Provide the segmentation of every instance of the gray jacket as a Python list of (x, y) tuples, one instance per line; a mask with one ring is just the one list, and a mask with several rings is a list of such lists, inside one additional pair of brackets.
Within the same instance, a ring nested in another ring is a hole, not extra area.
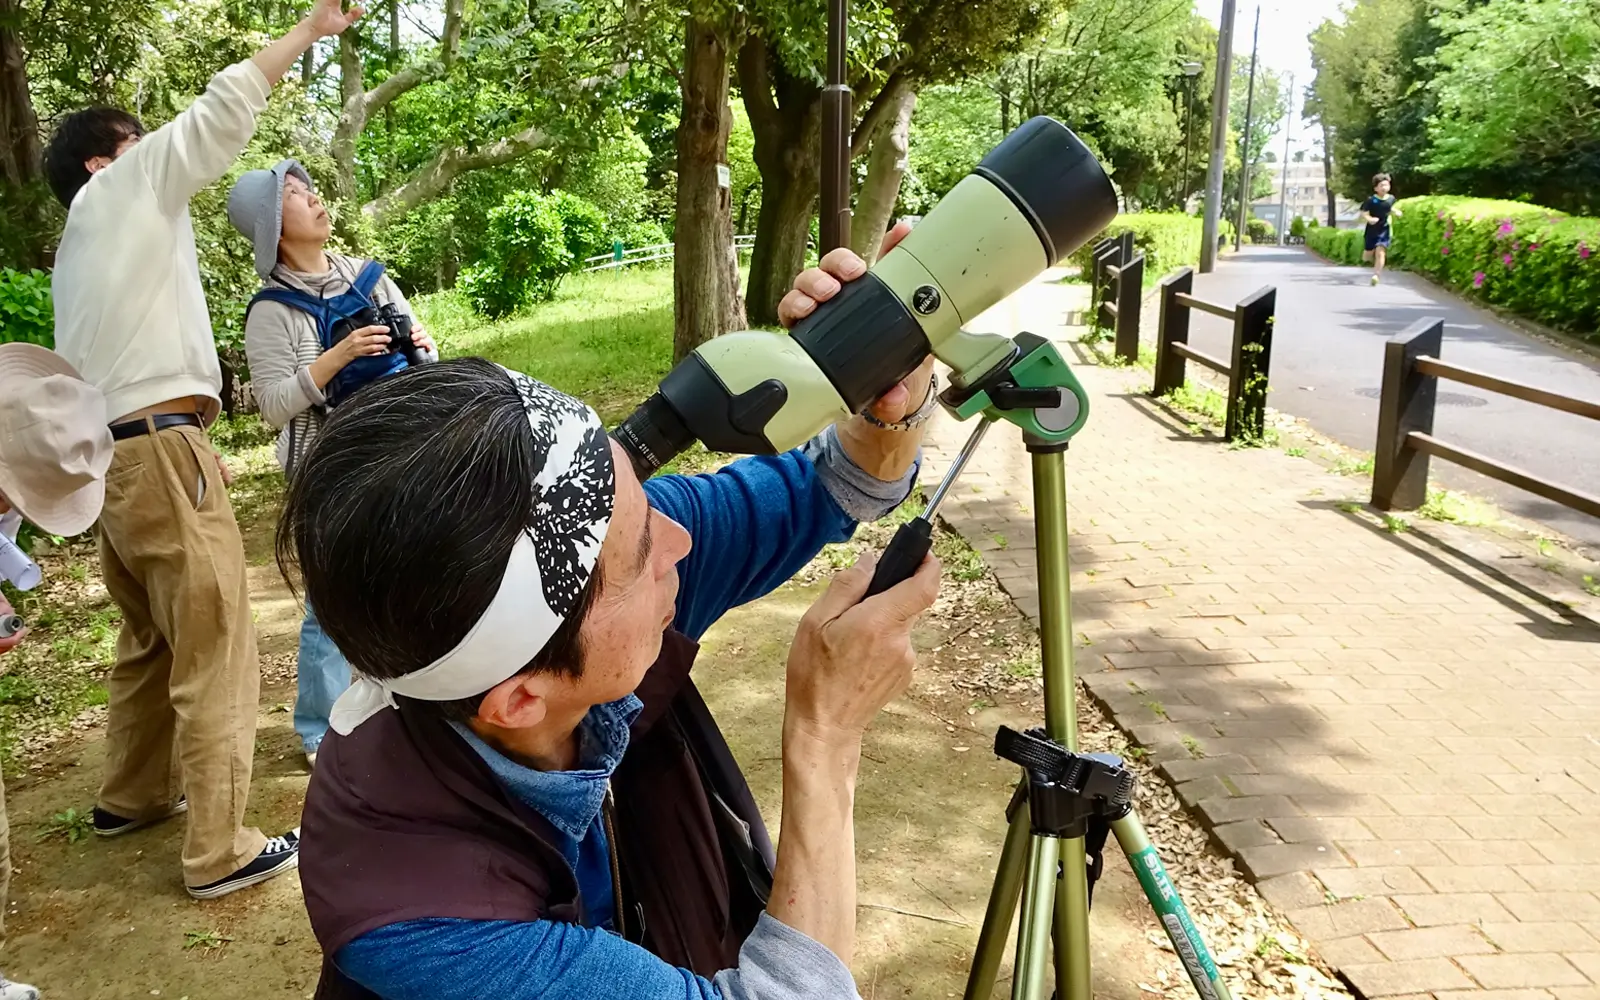
[[(322, 353), (315, 320), (309, 314), (280, 303), (263, 300), (251, 309), (245, 327), (245, 345), (254, 393), (263, 418), (280, 431), (276, 448), (278, 462), (288, 473), (297, 465), (317, 436), (327, 403), (325, 392), (314, 383), (309, 369)], [(294, 289), (328, 299), (349, 290), (367, 260), (328, 252), (329, 271), (316, 275), (293, 271), (279, 263), (263, 286)], [(372, 297), (377, 306), (392, 303), (410, 315), (411, 307), (396, 285), (385, 274), (374, 289)]]

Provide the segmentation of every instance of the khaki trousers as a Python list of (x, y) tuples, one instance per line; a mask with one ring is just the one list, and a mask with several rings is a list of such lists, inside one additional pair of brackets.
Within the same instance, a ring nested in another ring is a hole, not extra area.
[(11, 864), (9, 850), (9, 823), (5, 803), (3, 781), (0, 781), (0, 947), (3, 947), (5, 939), (4, 918), (8, 908), (9, 898), (9, 884), (11, 873)]
[(243, 826), (252, 768), (260, 679), (242, 539), (207, 435), (199, 428), (186, 426), (119, 441), (106, 480), (106, 499), (99, 526), (99, 547), (105, 585), (124, 615), (115, 662), (109, 681), (106, 773), (99, 797), (100, 808), (131, 820), (165, 815), (181, 791), (189, 805), (182, 857), (184, 881), (194, 888), (219, 880), (249, 863), (266, 845), (261, 832)]

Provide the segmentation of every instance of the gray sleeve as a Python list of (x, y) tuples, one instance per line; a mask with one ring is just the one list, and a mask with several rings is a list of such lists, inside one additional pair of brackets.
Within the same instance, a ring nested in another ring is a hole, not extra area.
[(309, 369), (300, 365), (297, 352), (301, 315), (281, 303), (263, 301), (250, 310), (246, 325), (245, 347), (256, 399), (263, 418), (274, 427), (281, 428), (312, 406), (325, 404), (327, 398), (311, 377)]
[(726, 1000), (860, 1000), (851, 972), (830, 949), (806, 935), (764, 913), (740, 950), (738, 968), (719, 972), (712, 981)]
[(838, 440), (836, 427), (831, 425), (801, 448), (803, 452), (812, 461), (825, 488), (846, 514), (858, 522), (873, 522), (889, 514), (908, 497), (916, 481), (921, 461), (920, 450), (916, 463), (899, 479), (891, 482), (877, 479), (860, 468), (847, 454)]

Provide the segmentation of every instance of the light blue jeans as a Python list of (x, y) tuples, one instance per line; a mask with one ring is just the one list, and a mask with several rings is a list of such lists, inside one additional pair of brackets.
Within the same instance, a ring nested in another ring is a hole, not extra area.
[(307, 753), (316, 752), (328, 729), (331, 710), (335, 701), (351, 684), (349, 665), (330, 638), (323, 632), (312, 608), (308, 604), (300, 635), (297, 674), (297, 697), (294, 712), (294, 726)]

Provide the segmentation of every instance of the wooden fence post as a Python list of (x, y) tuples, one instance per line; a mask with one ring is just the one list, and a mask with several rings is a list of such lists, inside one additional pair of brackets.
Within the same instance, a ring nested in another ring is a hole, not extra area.
[(1115, 328), (1115, 354), (1130, 365), (1137, 363), (1140, 337), (1140, 319), (1142, 296), (1142, 286), (1145, 258), (1142, 253), (1138, 253), (1122, 266), (1118, 279), (1117, 312)]
[(1423, 318), (1386, 344), (1374, 464), (1372, 504), (1382, 510), (1414, 509), (1426, 502), (1429, 456), (1406, 446), (1406, 437), (1412, 431), (1432, 433), (1438, 380), (1415, 371), (1415, 360), (1421, 356), (1440, 357), (1444, 324), (1441, 318)]
[(1190, 308), (1177, 303), (1176, 294), (1192, 294), (1194, 271), (1189, 267), (1184, 267), (1167, 276), (1159, 283), (1160, 295), (1158, 326), (1156, 339), (1153, 396), (1160, 397), (1182, 386), (1186, 379), (1186, 359), (1171, 350), (1172, 343), (1188, 343)]
[(1269, 383), (1271, 344), (1275, 314), (1275, 288), (1267, 285), (1240, 302), (1236, 308), (1225, 436), (1230, 442), (1242, 439), (1260, 440), (1265, 434), (1265, 414)]
[(1092, 304), (1093, 328), (1098, 331), (1111, 325), (1107, 320), (1103, 306), (1106, 301), (1111, 279), (1105, 270), (1109, 266), (1121, 266), (1124, 262), (1121, 253), (1121, 247), (1117, 242), (1113, 242), (1096, 257), (1094, 269), (1095, 277)]

